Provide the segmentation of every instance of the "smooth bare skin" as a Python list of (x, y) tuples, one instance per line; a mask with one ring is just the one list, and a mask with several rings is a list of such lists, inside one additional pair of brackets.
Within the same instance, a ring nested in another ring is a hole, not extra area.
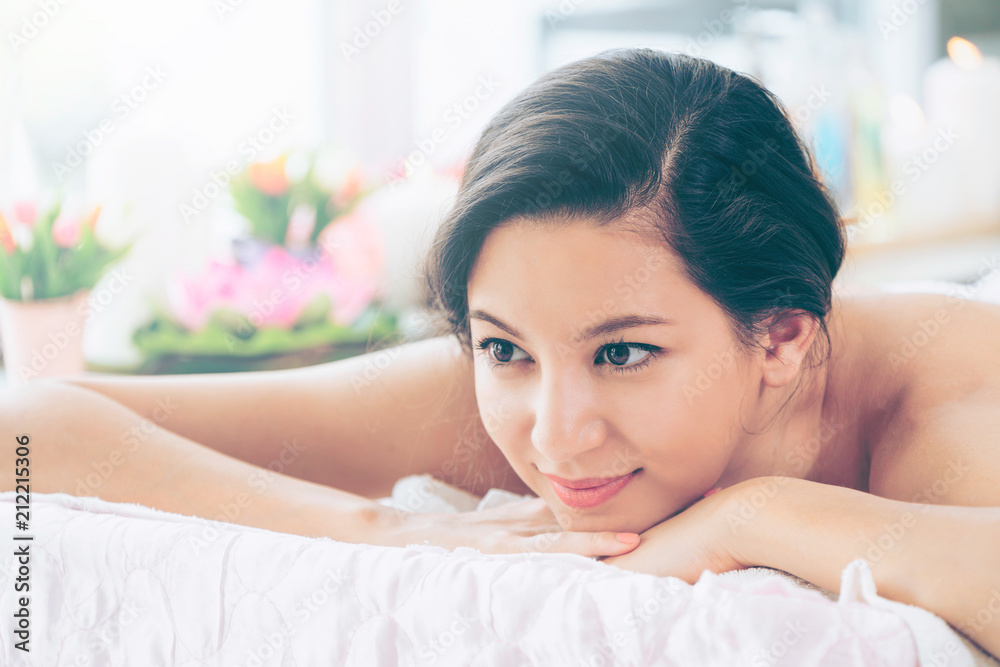
[[(453, 339), (440, 338), (324, 365), (278, 372), (130, 378), (107, 375), (85, 375), (59, 381), (39, 381), (18, 390), (8, 389), (0, 402), (0, 424), (8, 441), (26, 433), (32, 439), (31, 488), (35, 493), (58, 492), (95, 496), (115, 502), (136, 502), (163, 510), (309, 536), (392, 546), (426, 542), (449, 548), (469, 545), (486, 552), (563, 551), (592, 556), (623, 554), (638, 542), (622, 543), (614, 533), (563, 532), (542, 499), (532, 499), (484, 512), (442, 515), (391, 511), (370, 499), (388, 494), (397, 478), (425, 472), (477, 494), (494, 487), (527, 492), (479, 423), (472, 391), (472, 366)], [(13, 490), (12, 478), (5, 477), (0, 489)]]
[[(90, 374), (67, 380), (74, 385), (97, 391), (178, 435), (258, 466), (275, 468), (286, 474), (372, 498), (388, 496), (396, 479), (424, 471), (481, 495), (494, 486), (524, 493), (525, 488), (514, 473), (502, 467), (503, 455), (493, 446), (478, 420), (475, 396), (468, 391), (473, 368), (454, 340), (438, 338), (326, 364), (284, 371), (136, 377)], [(164, 418), (157, 408), (168, 401), (177, 406)]]

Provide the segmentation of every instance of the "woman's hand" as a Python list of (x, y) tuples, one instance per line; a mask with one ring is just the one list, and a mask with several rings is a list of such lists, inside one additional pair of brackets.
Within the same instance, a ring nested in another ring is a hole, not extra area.
[(735, 515), (733, 499), (740, 494), (745, 484), (740, 484), (702, 498), (681, 512), (649, 529), (641, 534), (642, 541), (638, 548), (624, 555), (605, 558), (603, 562), (628, 570), (660, 576), (672, 576), (694, 584), (705, 569), (717, 573), (749, 567), (734, 551), (734, 533), (729, 524)]
[[(639, 544), (639, 537), (632, 533), (599, 532), (593, 533), (563, 531), (545, 501), (539, 497), (511, 502), (488, 510), (468, 512), (429, 514), (407, 512), (386, 507), (377, 520), (379, 526), (374, 543), (393, 546), (405, 546), (411, 544), (429, 544), (451, 549), (461, 546), (472, 547), (484, 553), (552, 552), (572, 553), (589, 557), (617, 556), (629, 552)], [(617, 535), (622, 535), (626, 541), (619, 540)]]

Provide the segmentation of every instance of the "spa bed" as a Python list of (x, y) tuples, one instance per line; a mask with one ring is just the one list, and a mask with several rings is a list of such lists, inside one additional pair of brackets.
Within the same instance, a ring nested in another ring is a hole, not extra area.
[[(861, 665), (960, 667), (1000, 665), (931, 612), (880, 598), (866, 563), (857, 560), (845, 567), (839, 591), (822, 591), (781, 572), (758, 567), (716, 576), (706, 572), (693, 586), (676, 579), (630, 573), (586, 557), (564, 554), (484, 555), (468, 547), (451, 552), (434, 546), (381, 547), (315, 539), (62, 494), (32, 494), (27, 653), (19, 649), (16, 580), (20, 575), (13, 531), (15, 494), (0, 493), (4, 517), (0, 569), (0, 664), (12, 666), (158, 665), (203, 666), (561, 665), (587, 667), (606, 665), (832, 666)], [(412, 508), (415, 493), (421, 512), (467, 511), (509, 501), (513, 494), (495, 490), (479, 499), (424, 476), (401, 479), (384, 504)], [(1000, 302), (1000, 274), (993, 275), (988, 291), (962, 294)]]
[[(302, 537), (63, 494), (33, 494), (31, 506), (29, 654), (16, 648), (14, 582), (19, 565), (9, 547), (0, 558), (0, 664), (17, 666), (120, 665), (245, 666), (282, 665), (574, 665), (746, 665), (753, 667), (776, 665), (946, 665), (953, 667), (997, 664), (931, 612), (878, 597), (867, 564), (857, 560), (845, 569), (838, 596), (781, 573), (760, 567), (721, 575), (704, 573), (697, 583), (630, 573), (589, 558), (565, 554), (485, 555), (467, 547), (451, 553), (435, 546), (378, 547)], [(463, 510), (459, 491), (423, 476), (401, 479), (387, 503), (403, 505), (415, 492), (425, 499), (421, 511)], [(0, 494), (5, 517), (14, 517), (14, 494)], [(489, 493), (478, 505), (497, 504), (511, 494)]]

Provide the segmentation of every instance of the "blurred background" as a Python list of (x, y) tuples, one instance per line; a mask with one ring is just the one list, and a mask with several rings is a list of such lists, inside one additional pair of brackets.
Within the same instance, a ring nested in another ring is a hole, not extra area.
[[(434, 227), (448, 209), (465, 159), (490, 116), (538, 74), (613, 46), (647, 46), (705, 57), (758, 78), (785, 101), (850, 226), (851, 252), (839, 280), (847, 288), (895, 281), (942, 280), (970, 283), (997, 266), (1000, 240), (1000, 0), (666, 0), (637, 2), (597, 0), (284, 0), (176, 0), (172, 2), (4, 0), (0, 13), (0, 232), (8, 262), (2, 280), (3, 353), (7, 380), (26, 381), (58, 370), (61, 358), (80, 347), (75, 363), (92, 370), (139, 373), (233, 371), (317, 363), (422, 335), (419, 262)], [(38, 314), (58, 300), (63, 311)]]

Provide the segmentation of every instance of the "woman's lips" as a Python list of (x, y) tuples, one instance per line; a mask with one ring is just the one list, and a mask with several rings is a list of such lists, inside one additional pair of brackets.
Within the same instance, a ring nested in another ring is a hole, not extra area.
[(555, 493), (563, 503), (570, 507), (581, 509), (595, 507), (609, 500), (625, 488), (642, 469), (623, 476), (612, 478), (593, 478), (574, 480), (570, 480), (547, 474)]

